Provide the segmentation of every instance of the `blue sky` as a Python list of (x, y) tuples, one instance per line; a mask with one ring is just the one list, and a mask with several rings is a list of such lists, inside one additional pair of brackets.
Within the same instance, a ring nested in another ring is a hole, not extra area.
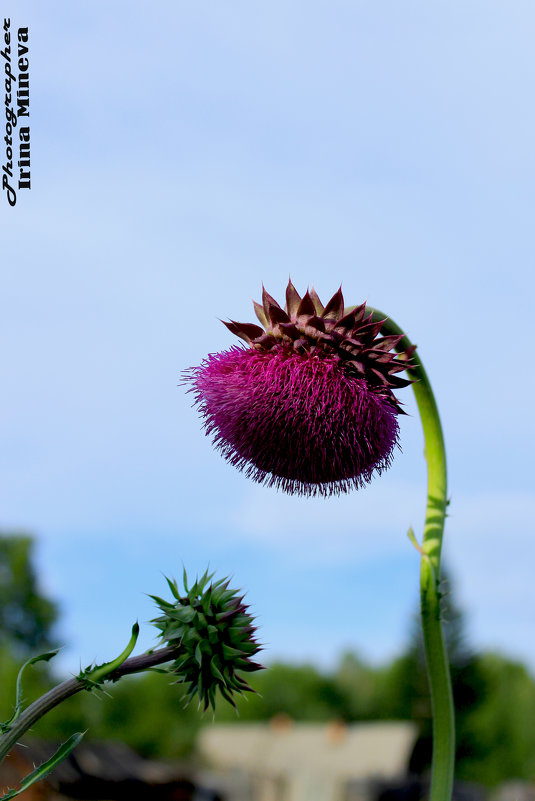
[[(533, 96), (535, 11), (529, 2), (291, 2), (252, 3), (19, 2), (10, 19), (30, 29), (32, 189), (12, 208), (0, 197), (2, 252), (0, 522), (2, 529), (34, 532), (43, 587), (61, 603), (62, 669), (112, 657), (127, 638), (132, 621), (153, 615), (146, 593), (164, 593), (163, 576), (210, 567), (246, 589), (267, 645), (265, 658), (309, 659), (327, 667), (348, 647), (379, 663), (403, 649), (417, 600), (418, 557), (404, 534), (423, 525), (426, 470), (419, 422), (409, 389), (403, 395), (410, 415), (402, 420), (402, 449), (390, 471), (368, 488), (341, 499), (302, 501), (253, 485), (214, 453), (179, 382), (181, 371), (234, 342), (218, 318), (252, 320), (251, 297), (259, 299), (262, 283), (280, 299), (289, 276), (300, 291), (313, 283), (323, 298), (342, 286), (348, 304), (367, 300), (392, 316), (418, 345), (441, 409), (448, 450), (451, 504), (444, 551), (474, 647), (498, 649), (535, 667), (534, 608), (533, 378), (530, 357), (534, 283), (535, 119)], [(152, 632), (145, 626), (143, 645), (152, 644)]]

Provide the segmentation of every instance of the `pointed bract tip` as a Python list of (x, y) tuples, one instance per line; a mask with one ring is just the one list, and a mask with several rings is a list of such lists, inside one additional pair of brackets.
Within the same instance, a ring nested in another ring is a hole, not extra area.
[[(180, 646), (180, 655), (168, 669), (176, 676), (176, 682), (189, 686), (185, 697), (188, 702), (197, 694), (201, 705), (214, 707), (217, 688), (224, 698), (234, 705), (233, 695), (246, 689), (240, 671), (249, 672), (258, 668), (251, 658), (262, 648), (252, 635), (253, 619), (243, 601), (245, 597), (234, 589), (229, 589), (229, 578), (212, 581), (215, 574), (207, 569), (201, 576), (197, 575), (185, 598), (176, 598), (174, 580), (167, 580), (175, 599), (172, 604), (155, 597), (162, 615), (153, 621), (159, 630), (161, 638), (174, 648)], [(186, 572), (184, 568), (184, 582), (187, 589)]]
[[(262, 286), (262, 305), (253, 301), (256, 315), (266, 331), (232, 321), (224, 324), (249, 344), (249, 348), (212, 355), (189, 376), (207, 433), (228, 461), (255, 481), (294, 494), (329, 496), (361, 487), (390, 464), (399, 429), (396, 419), (401, 410), (394, 392), (410, 382), (396, 376), (411, 368), (412, 346), (404, 351), (397, 336), (378, 336), (385, 321), (376, 321), (365, 303), (345, 309), (342, 284), (324, 307), (313, 284), (301, 299), (289, 276), (284, 311)], [(229, 611), (218, 610), (219, 620), (225, 620)]]

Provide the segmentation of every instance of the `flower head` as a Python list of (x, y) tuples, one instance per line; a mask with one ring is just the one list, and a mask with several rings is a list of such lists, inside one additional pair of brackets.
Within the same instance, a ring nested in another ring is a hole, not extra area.
[(227, 578), (212, 583), (213, 574), (207, 572), (188, 589), (186, 572), (184, 571), (184, 596), (179, 591), (176, 581), (167, 580), (175, 601), (168, 602), (156, 596), (150, 596), (155, 600), (163, 614), (152, 621), (159, 630), (162, 640), (180, 649), (181, 653), (168, 670), (177, 676), (177, 682), (186, 684), (186, 697), (189, 702), (197, 693), (205, 711), (210, 705), (215, 709), (215, 696), (218, 688), (224, 698), (234, 706), (233, 694), (253, 690), (239, 673), (260, 670), (262, 666), (251, 659), (261, 648), (254, 636), (256, 629), (253, 625), (254, 620), (238, 591), (230, 588)]
[(400, 343), (402, 336), (378, 337), (383, 322), (374, 322), (363, 304), (346, 312), (340, 289), (324, 307), (313, 288), (301, 298), (290, 281), (286, 291), (285, 310), (263, 289), (263, 304), (253, 303), (261, 326), (233, 321), (224, 324), (248, 344), (247, 348), (234, 347), (227, 351), (211, 355), (188, 375), (207, 433), (228, 461), (256, 481), (295, 494), (328, 496), (360, 487), (391, 464), (393, 448), (398, 442), (398, 414), (402, 411), (393, 391), (412, 382), (397, 375), (411, 366), (412, 347), (398, 356), (390, 351)]

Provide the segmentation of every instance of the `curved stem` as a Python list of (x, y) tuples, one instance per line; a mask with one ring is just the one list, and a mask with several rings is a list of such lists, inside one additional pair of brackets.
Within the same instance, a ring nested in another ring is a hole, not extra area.
[[(447, 481), (445, 444), (437, 406), (428, 377), (416, 352), (412, 357), (413, 367), (407, 370), (408, 376), (416, 381), (412, 386), (423, 426), (428, 483), (426, 517), (423, 537), (420, 579), (421, 612), (425, 650), (433, 716), (433, 751), (430, 801), (450, 801), (453, 786), (455, 747), (454, 712), (449, 666), (441, 621), (439, 584), (442, 543), (447, 504)], [(396, 349), (401, 353), (411, 346), (410, 340), (395, 323), (380, 311), (367, 307), (367, 311), (372, 314), (373, 321), (385, 320), (381, 333), (404, 335)]]
[[(49, 711), (70, 697), (83, 690), (89, 689), (83, 679), (75, 677), (61, 683), (46, 693), (26, 708), (14, 722), (9, 730), (0, 737), (0, 763), (20, 738), (41, 718)], [(142, 671), (177, 658), (180, 653), (179, 649), (173, 646), (168, 646), (149, 653), (129, 658), (116, 669), (107, 674), (104, 680), (114, 682), (126, 675)]]

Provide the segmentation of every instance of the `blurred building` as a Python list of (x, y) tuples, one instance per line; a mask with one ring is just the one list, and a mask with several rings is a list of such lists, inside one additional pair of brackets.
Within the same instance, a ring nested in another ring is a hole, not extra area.
[(387, 784), (399, 782), (406, 776), (410, 757), (417, 735), (417, 725), (407, 722), (387, 722), (347, 724), (334, 722), (329, 724), (295, 723), (281, 716), (268, 724), (262, 723), (215, 725), (203, 727), (199, 735), (198, 748), (205, 761), (220, 774), (231, 791), (230, 801), (370, 801), (375, 797), (377, 783)]
[[(188, 761), (144, 759), (124, 744), (115, 742), (89, 742), (81, 744), (45, 778), (20, 795), (20, 801), (222, 801), (420, 801), (428, 796), (428, 779), (408, 775), (409, 758), (417, 736), (417, 727), (410, 723), (313, 724), (295, 723), (280, 715), (270, 723), (209, 725), (200, 729), (197, 759)], [(0, 767), (0, 794), (20, 785), (22, 779), (52, 755), (58, 745), (30, 739), (26, 745), (17, 745)], [(490, 801), (535, 801), (534, 786), (522, 783), (501, 786), (493, 795)], [(456, 782), (452, 801), (486, 801), (482, 787)]]

